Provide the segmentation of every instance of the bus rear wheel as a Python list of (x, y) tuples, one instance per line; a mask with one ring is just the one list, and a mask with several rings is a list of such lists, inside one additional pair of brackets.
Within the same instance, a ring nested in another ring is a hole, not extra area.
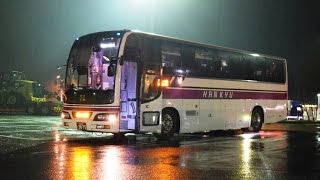
[(261, 130), (264, 120), (263, 113), (261, 109), (257, 108), (253, 110), (251, 118), (251, 127), (253, 132), (259, 132)]
[(177, 133), (178, 119), (178, 115), (173, 111), (169, 109), (164, 109), (162, 113), (162, 121), (161, 132), (161, 136), (166, 137), (170, 137), (174, 135), (174, 133)]

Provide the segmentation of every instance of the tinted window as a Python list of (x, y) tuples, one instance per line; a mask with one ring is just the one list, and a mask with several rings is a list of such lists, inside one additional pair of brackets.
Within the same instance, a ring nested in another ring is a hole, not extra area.
[(268, 59), (268, 61), (266, 63), (266, 80), (269, 81), (273, 82), (284, 83), (285, 81), (285, 65), (283, 61), (276, 60), (272, 59)]
[(218, 62), (216, 56), (214, 56), (213, 51), (206, 49), (196, 48), (195, 51), (195, 62), (193, 66), (193, 75), (197, 76), (210, 77), (215, 77), (218, 71)]
[(231, 53), (229, 57), (230, 61), (229, 65), (230, 67), (230, 78), (233, 79), (243, 79), (245, 76), (245, 65), (244, 60), (242, 54), (236, 53)]
[(139, 61), (141, 57), (140, 46), (140, 37), (138, 35), (134, 34), (130, 34), (127, 39), (126, 42), (123, 56), (124, 58), (124, 60), (135, 61)]
[(162, 60), (163, 74), (168, 74), (172, 75), (176, 73), (174, 72), (179, 69), (181, 69), (181, 48), (175, 44), (171, 43), (163, 42), (162, 46), (161, 47), (161, 54)]
[(265, 79), (265, 58), (261, 57), (256, 57), (249, 55), (244, 55), (243, 57), (245, 58), (246, 62), (246, 74), (245, 79), (248, 80), (264, 81)]
[(150, 37), (142, 37), (141, 59), (143, 62), (147, 62), (149, 64), (156, 64), (160, 65), (161, 63), (161, 51), (160, 49), (161, 45), (160, 40), (155, 39)]

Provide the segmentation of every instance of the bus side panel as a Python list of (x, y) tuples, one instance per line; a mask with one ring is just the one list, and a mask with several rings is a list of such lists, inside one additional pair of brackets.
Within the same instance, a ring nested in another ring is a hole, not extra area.
[[(163, 99), (163, 104), (162, 108), (171, 107), (177, 110), (179, 114), (180, 120), (179, 118), (180, 128), (180, 133), (186, 133), (195, 132), (198, 130), (199, 120), (199, 107), (198, 103), (193, 100), (172, 99)], [(195, 106), (198, 105), (198, 107)]]
[(225, 125), (225, 120), (222, 115), (221, 117), (220, 108), (220, 100), (218, 99), (201, 99), (200, 102), (200, 120), (199, 129), (202, 131), (220, 130), (224, 129)]
[[(150, 102), (146, 103), (140, 105), (140, 132), (153, 132), (160, 133), (161, 131), (161, 125), (162, 109), (160, 108), (162, 105), (162, 95), (160, 95), (160, 97)], [(144, 113), (159, 113), (158, 121), (158, 124), (154, 125), (152, 125), (144, 124)]]
[(225, 125), (224, 129), (233, 129), (235, 128), (235, 124), (236, 116), (237, 112), (235, 104), (230, 100), (222, 99), (221, 102), (220, 113), (222, 117), (221, 121), (225, 121)]
[(263, 99), (265, 100), (246, 100), (246, 109), (248, 109), (250, 113), (250, 120), (251, 118), (251, 114), (254, 107), (260, 106), (263, 108), (264, 118), (264, 123), (273, 123), (278, 122), (285, 119), (286, 117), (286, 101), (284, 100), (267, 100)]
[(182, 102), (182, 106), (181, 111), (183, 112), (179, 114), (182, 114), (181, 119), (180, 117), (181, 121), (180, 130), (182, 130), (182, 132), (198, 132), (199, 130), (199, 122), (200, 124), (199, 115), (199, 99), (183, 99)]
[(250, 109), (247, 109), (246, 106), (246, 100), (242, 99), (238, 99), (240, 100), (232, 100), (232, 103), (234, 103), (236, 107), (236, 119), (235, 129), (246, 128), (250, 126)]
[(266, 106), (266, 114), (265, 123), (273, 123), (278, 122), (282, 120), (286, 119), (287, 114), (286, 111), (287, 106), (286, 105), (286, 100), (268, 100), (268, 106)]

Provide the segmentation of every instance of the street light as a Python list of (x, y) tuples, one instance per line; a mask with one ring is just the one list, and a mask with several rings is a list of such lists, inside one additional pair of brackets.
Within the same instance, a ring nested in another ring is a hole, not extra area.
[(317, 110), (317, 120), (320, 120), (320, 93), (317, 94), (318, 99)]

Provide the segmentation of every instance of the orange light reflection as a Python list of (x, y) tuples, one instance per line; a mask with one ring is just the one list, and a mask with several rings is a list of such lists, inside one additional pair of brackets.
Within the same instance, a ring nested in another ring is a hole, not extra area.
[(90, 174), (91, 170), (89, 169), (93, 168), (91, 164), (92, 158), (92, 150), (88, 148), (72, 148), (71, 151), (71, 158), (72, 162), (71, 166), (72, 172), (72, 179), (77, 179), (86, 180), (90, 179)]

